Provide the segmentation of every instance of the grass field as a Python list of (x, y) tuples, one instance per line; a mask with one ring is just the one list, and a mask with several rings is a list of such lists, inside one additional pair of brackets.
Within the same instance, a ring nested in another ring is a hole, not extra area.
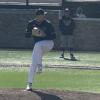
[[(45, 68), (44, 72), (41, 74), (37, 74), (33, 85), (33, 88), (44, 89), (54, 89), (67, 90), (86, 91), (96, 92), (100, 92), (100, 70), (89, 70), (75, 69), (67, 68), (69, 69), (57, 68)], [(69, 66), (88, 66), (92, 67), (94, 66), (99, 67), (100, 65), (100, 52), (75, 52), (75, 56), (77, 57), (78, 61), (70, 61), (64, 60), (59, 58), (60, 52), (55, 51), (47, 53), (43, 58), (43, 61), (44, 65), (67, 65), (64, 67)], [(17, 67), (11, 66), (13, 67), (8, 66), (10, 67), (0, 67), (0, 88), (25, 88), (27, 79), (28, 67)], [(32, 51), (26, 50), (28, 51), (18, 50), (0, 50), (0, 63), (5, 63), (26, 64), (30, 64), (31, 62), (31, 55)], [(66, 57), (68, 57), (68, 53), (66, 53)]]
[[(53, 51), (51, 52), (50, 52), (45, 55), (44, 54), (43, 60), (43, 64), (46, 65), (59, 65), (74, 66), (89, 66), (93, 67), (91, 66), (95, 67), (93, 66), (99, 67), (100, 65), (100, 52), (75, 52), (75, 55), (78, 60), (79, 61), (70, 61), (64, 60), (59, 58), (60, 54), (60, 52), (58, 51)], [(31, 62), (31, 58), (32, 50), (26, 50), (28, 51), (20, 50), (0, 50), (0, 63), (8, 63), (23, 64), (30, 64)], [(69, 58), (69, 52), (68, 54), (67, 51), (65, 56), (68, 58)]]

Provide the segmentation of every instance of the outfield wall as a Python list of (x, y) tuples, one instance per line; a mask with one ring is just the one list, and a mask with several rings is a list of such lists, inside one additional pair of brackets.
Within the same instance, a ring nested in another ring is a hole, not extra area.
[[(0, 48), (32, 48), (33, 46), (33, 42), (32, 38), (30, 39), (26, 39), (24, 36), (26, 27), (28, 23), (28, 20), (30, 20), (35, 17), (34, 16), (35, 11), (31, 9), (0, 9)], [(100, 19), (83, 19), (85, 18), (81, 19), (77, 18), (79, 19), (75, 19), (76, 24), (76, 28), (74, 32), (74, 46), (75, 50), (91, 50), (100, 51)], [(55, 28), (57, 35), (57, 39), (55, 41), (55, 49), (59, 49), (60, 39), (60, 33), (58, 27), (58, 11), (50, 11), (49, 9), (47, 16), (48, 19), (52, 21), (55, 27)]]

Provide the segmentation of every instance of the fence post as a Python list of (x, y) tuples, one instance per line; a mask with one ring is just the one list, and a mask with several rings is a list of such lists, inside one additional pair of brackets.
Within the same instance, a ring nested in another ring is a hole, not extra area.
[(26, 0), (26, 6), (30, 5), (29, 4), (29, 0)]
[(66, 0), (62, 0), (62, 10), (66, 9), (65, 8)]

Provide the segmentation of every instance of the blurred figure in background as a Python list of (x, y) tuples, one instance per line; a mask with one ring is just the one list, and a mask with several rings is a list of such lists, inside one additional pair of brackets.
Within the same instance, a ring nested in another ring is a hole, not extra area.
[(65, 59), (64, 55), (66, 48), (67, 45), (67, 48), (70, 54), (70, 59), (72, 60), (76, 60), (73, 53), (73, 33), (75, 32), (73, 32), (75, 28), (75, 23), (73, 19), (71, 18), (69, 9), (67, 7), (64, 11), (62, 16), (60, 20), (59, 18), (59, 28), (61, 32), (61, 37), (60, 35), (61, 43), (60, 48), (62, 52), (61, 51), (61, 55), (60, 58), (64, 58)]
[(76, 13), (75, 17), (80, 18), (86, 18), (86, 15), (85, 15), (82, 7), (80, 6), (76, 9)]

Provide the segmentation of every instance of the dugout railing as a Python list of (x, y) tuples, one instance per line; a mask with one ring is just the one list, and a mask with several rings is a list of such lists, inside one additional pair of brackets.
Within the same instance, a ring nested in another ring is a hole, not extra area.
[[(4, 9), (2, 8), (7, 9), (36, 9), (41, 8), (46, 9), (57, 10), (62, 9), (62, 3), (61, 2), (57, 2), (57, 3), (55, 2), (51, 3), (53, 2), (49, 3), (45, 2), (47, 3), (44, 2), (39, 2), (37, 3), (33, 2), (29, 2), (29, 0), (25, 0), (24, 2), (17, 2), (5, 1), (5, 2), (2, 0), (0, 2), (0, 9)], [(3, 1), (3, 2), (2, 3), (2, 1)]]

